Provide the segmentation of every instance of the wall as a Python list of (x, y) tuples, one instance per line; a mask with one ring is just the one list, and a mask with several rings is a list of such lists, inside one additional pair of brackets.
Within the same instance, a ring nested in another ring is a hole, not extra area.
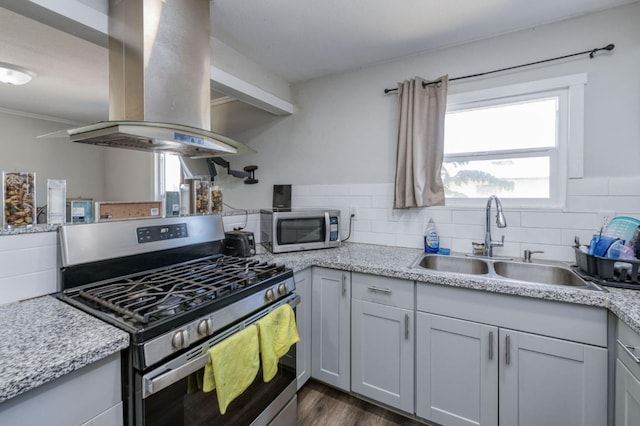
[(0, 110), (0, 127), (2, 131), (1, 142), (2, 150), (0, 156), (0, 171), (36, 171), (36, 194), (38, 207), (46, 204), (46, 179), (67, 179), (67, 197), (92, 197), (98, 200), (104, 196), (104, 186), (105, 170), (102, 158), (104, 152), (103, 148), (69, 142), (68, 138), (38, 138), (38, 136), (75, 127), (76, 125), (61, 123)]
[[(248, 186), (236, 179), (221, 179), (227, 203), (240, 208), (257, 208), (271, 205), (272, 184), (292, 183), (303, 192), (294, 191), (294, 205), (351, 206), (363, 203), (361, 213), (375, 216), (357, 223), (352, 240), (406, 246), (420, 246), (412, 236), (422, 234), (425, 218), (433, 215), (443, 226), (441, 232), (453, 247), (467, 251), (469, 240), (483, 240), (484, 201), (474, 210), (431, 208), (392, 214), (390, 191), (395, 171), (396, 95), (384, 95), (383, 89), (395, 87), (395, 82), (418, 75), (432, 79), (447, 73), (452, 77), (500, 68), (603, 46), (614, 42), (616, 49), (590, 61), (587, 56), (490, 77), (451, 83), (450, 94), (577, 73), (587, 72), (588, 81), (585, 91), (585, 179), (569, 180), (567, 206), (561, 210), (514, 210), (504, 203), (511, 219), (505, 234), (509, 245), (502, 251), (517, 255), (522, 248), (544, 249), (546, 257), (570, 258), (573, 228), (586, 240), (605, 212), (637, 215), (640, 211), (640, 182), (637, 164), (640, 152), (640, 81), (637, 77), (640, 64), (640, 3), (636, 3), (586, 16), (377, 65), (300, 84), (294, 88), (294, 101), (298, 109), (297, 113), (249, 134), (250, 144), (259, 154), (232, 159), (240, 165), (257, 164), (258, 185)], [(405, 235), (391, 238), (388, 233)]]

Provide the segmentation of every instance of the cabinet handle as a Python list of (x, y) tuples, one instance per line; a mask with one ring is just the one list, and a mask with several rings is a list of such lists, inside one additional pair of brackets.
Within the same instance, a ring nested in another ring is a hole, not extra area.
[(510, 363), (510, 336), (506, 334), (505, 341), (506, 348), (505, 353), (505, 357), (506, 365), (509, 365)]
[(489, 334), (488, 338), (489, 340), (489, 355), (488, 353), (489, 360), (493, 360), (494, 351), (493, 350), (493, 337), (494, 339), (493, 331), (490, 331)]
[(390, 289), (386, 288), (382, 288), (375, 286), (372, 286), (368, 287), (369, 292), (370, 291), (383, 293), (387, 294), (391, 294), (392, 292)]
[(346, 294), (347, 289), (346, 286), (346, 274), (343, 274), (342, 277), (342, 295), (345, 296)]
[(409, 315), (407, 314), (405, 314), (405, 339), (409, 339)]
[(634, 353), (635, 347), (633, 346), (627, 345), (622, 342), (618, 339), (617, 342), (629, 355), (633, 360), (634, 362), (639, 363), (640, 363), (640, 358)]

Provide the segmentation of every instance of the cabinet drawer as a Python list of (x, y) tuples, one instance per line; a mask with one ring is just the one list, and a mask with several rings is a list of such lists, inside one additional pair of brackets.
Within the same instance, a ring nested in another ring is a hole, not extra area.
[(640, 335), (633, 330), (625, 323), (622, 320), (618, 319), (617, 334), (617, 345), (616, 343), (617, 356), (636, 377), (640, 377), (640, 363), (635, 360), (629, 352), (631, 352), (636, 358), (640, 358)]
[(352, 298), (365, 301), (403, 308), (410, 309), (414, 309), (414, 282), (401, 279), (357, 273), (352, 273)]
[(596, 346), (607, 347), (607, 312), (605, 308), (531, 298), (513, 295), (499, 294), (481, 290), (458, 288), (441, 285), (425, 284), (417, 284), (416, 309), (420, 311), (492, 325)]

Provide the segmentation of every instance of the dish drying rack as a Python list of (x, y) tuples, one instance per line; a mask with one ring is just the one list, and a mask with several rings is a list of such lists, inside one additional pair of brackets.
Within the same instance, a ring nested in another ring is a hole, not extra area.
[[(634, 259), (617, 259), (587, 254), (582, 250), (576, 236), (576, 244), (574, 247), (576, 263), (573, 269), (577, 273), (584, 279), (591, 281), (601, 285), (629, 289), (640, 290), (640, 260)], [(617, 238), (627, 241), (631, 240), (640, 224), (640, 220), (630, 217), (620, 216), (612, 219), (605, 227), (604, 231), (600, 235)]]
[(640, 268), (640, 261), (636, 260), (618, 259), (614, 259), (591, 255), (585, 253), (578, 247), (574, 247), (576, 262), (573, 270), (584, 279), (595, 282), (600, 285), (629, 289), (640, 290), (640, 281), (638, 276)]

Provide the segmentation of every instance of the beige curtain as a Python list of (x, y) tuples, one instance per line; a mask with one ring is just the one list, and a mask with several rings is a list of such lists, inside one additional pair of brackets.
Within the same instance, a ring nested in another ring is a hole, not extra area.
[(419, 78), (398, 83), (399, 124), (394, 199), (394, 208), (399, 209), (440, 205), (444, 205), (444, 188), (442, 183), (441, 174), (444, 146), (444, 123), (446, 108), (448, 81), (448, 76), (442, 76), (438, 84), (423, 86), (423, 82), (428, 83), (429, 81)]

